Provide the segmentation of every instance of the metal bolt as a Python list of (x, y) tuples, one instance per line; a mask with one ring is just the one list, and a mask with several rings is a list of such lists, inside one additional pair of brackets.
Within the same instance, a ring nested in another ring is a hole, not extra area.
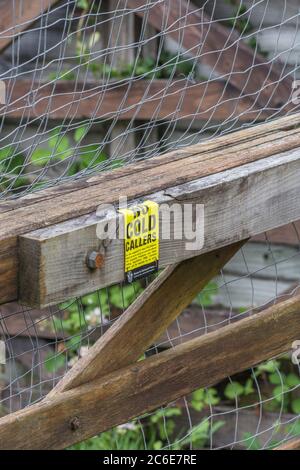
[(100, 252), (94, 251), (92, 251), (88, 254), (87, 259), (87, 265), (90, 269), (94, 269), (93, 270), (102, 268), (104, 264), (104, 256)]
[(75, 431), (79, 429), (80, 425), (80, 421), (78, 417), (75, 417), (71, 419), (70, 423), (70, 427), (72, 431)]

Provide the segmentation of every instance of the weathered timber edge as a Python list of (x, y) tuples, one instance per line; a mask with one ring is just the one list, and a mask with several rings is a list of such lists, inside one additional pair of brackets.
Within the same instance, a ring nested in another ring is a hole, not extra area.
[[(84, 177), (75, 181), (54, 186), (14, 200), (2, 201), (0, 207), (0, 303), (18, 300), (18, 274), (19, 270), (18, 237), (30, 232), (66, 221), (78, 219), (78, 224), (82, 223), (81, 216), (89, 218), (100, 204), (113, 203), (117, 202), (120, 195), (127, 195), (129, 200), (140, 198), (156, 193), (164, 192), (168, 188), (181, 186), (194, 180), (200, 180), (210, 175), (216, 174), (295, 149), (300, 148), (300, 115), (297, 114), (220, 137), (188, 147), (172, 151), (164, 155), (93, 176)], [(286, 218), (276, 226), (284, 225)]]

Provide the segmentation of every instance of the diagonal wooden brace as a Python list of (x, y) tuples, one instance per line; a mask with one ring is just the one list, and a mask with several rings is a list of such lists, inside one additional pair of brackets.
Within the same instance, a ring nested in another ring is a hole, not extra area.
[(62, 392), (84, 384), (136, 362), (151, 344), (156, 341), (182, 311), (220, 270), (240, 248), (246, 241), (242, 241), (231, 245), (184, 261), (176, 265), (165, 269), (162, 273), (91, 348), (86, 356), (79, 360), (50, 393), (48, 398), (54, 395), (58, 392)]

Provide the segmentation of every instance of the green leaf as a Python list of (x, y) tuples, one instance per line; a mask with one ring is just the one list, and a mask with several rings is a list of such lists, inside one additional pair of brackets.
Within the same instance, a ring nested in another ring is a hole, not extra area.
[(280, 402), (281, 404), (284, 399), (284, 393), (289, 391), (289, 389), (287, 385), (283, 384), (282, 386), (280, 385), (276, 386), (273, 390), (273, 395), (276, 401)]
[(89, 126), (87, 124), (86, 126), (82, 126), (76, 129), (74, 133), (74, 139), (76, 143), (80, 142), (85, 136), (87, 134)]
[(253, 386), (253, 381), (250, 377), (246, 382), (245, 386), (244, 387), (244, 395), (249, 395), (255, 392), (255, 390)]
[(44, 365), (45, 363), (45, 368), (46, 368), (48, 372), (55, 372), (59, 369), (65, 366), (66, 356), (63, 354), (58, 354), (54, 353), (53, 355), (49, 355), (46, 359)]
[(269, 375), (269, 379), (270, 383), (274, 385), (278, 385), (282, 383), (281, 374), (278, 373), (280, 372), (276, 372), (274, 373), (273, 373)]
[(77, 0), (76, 3), (76, 7), (77, 7), (84, 10), (88, 10), (89, 6), (89, 4), (88, 0)]
[(14, 154), (14, 150), (12, 146), (10, 146), (0, 149), (0, 161), (5, 160)]
[(93, 145), (88, 145), (83, 147), (80, 149), (79, 164), (79, 168), (80, 170), (91, 167), (91, 166), (95, 166), (106, 160), (107, 160), (107, 156), (102, 152), (101, 151), (99, 146), (95, 144), (91, 144)]
[(49, 140), (48, 142), (49, 146), (51, 149), (55, 149), (56, 152), (59, 153), (67, 151), (70, 147), (70, 142), (68, 137), (66, 136), (52, 136)]
[(67, 341), (66, 345), (66, 349), (69, 351), (73, 351), (73, 352), (77, 351), (77, 350), (81, 343), (81, 337), (82, 336), (78, 335), (71, 338), (71, 339)]
[(292, 401), (291, 407), (293, 412), (298, 415), (300, 414), (300, 398), (297, 398)]
[(279, 362), (275, 360), (271, 360), (267, 362), (258, 366), (257, 366), (255, 375), (258, 376), (262, 373), (264, 372), (273, 373), (277, 372), (278, 374)]
[(163, 445), (162, 441), (159, 440), (155, 442), (154, 445), (154, 450), (161, 450), (163, 446)]
[(124, 286), (120, 286), (116, 285), (111, 287), (109, 290), (109, 297), (111, 304), (120, 309), (127, 308), (135, 299), (138, 293), (141, 292), (141, 287), (139, 283), (134, 283), (136, 284), (132, 284)]
[(258, 439), (249, 432), (245, 432), (243, 436), (243, 440), (247, 446), (247, 450), (259, 450), (261, 449), (261, 445)]
[(291, 373), (289, 374), (288, 374), (285, 381), (289, 388), (293, 388), (297, 387), (300, 383), (300, 379), (295, 373)]
[(232, 382), (227, 385), (224, 391), (224, 393), (225, 397), (231, 400), (233, 400), (244, 393), (244, 387), (238, 382)]
[(211, 406), (216, 405), (220, 402), (220, 399), (218, 395), (218, 391), (214, 388), (210, 388), (206, 390), (205, 402), (206, 404)]
[(51, 151), (43, 148), (36, 148), (31, 155), (31, 161), (36, 165), (43, 166), (51, 159), (52, 153)]

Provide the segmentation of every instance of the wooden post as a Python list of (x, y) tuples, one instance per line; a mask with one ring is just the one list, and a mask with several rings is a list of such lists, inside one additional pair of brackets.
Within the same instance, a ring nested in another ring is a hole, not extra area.
[[(135, 40), (135, 16), (132, 12), (131, 14), (125, 13), (123, 1), (118, 0), (109, 0), (108, 5), (111, 13), (109, 27), (107, 33), (107, 39), (106, 43), (108, 48), (112, 50), (109, 54), (108, 59), (110, 66), (118, 71), (129, 65), (133, 65), (135, 60), (135, 50), (134, 46)], [(110, 141), (109, 148), (110, 158), (117, 159), (130, 156), (135, 151), (136, 145), (136, 136), (132, 128), (134, 128), (134, 120), (122, 122), (122, 115), (118, 116), (116, 111), (113, 122), (110, 126)], [(130, 93), (130, 86), (126, 86), (125, 93)], [(121, 101), (120, 109), (124, 108)]]

